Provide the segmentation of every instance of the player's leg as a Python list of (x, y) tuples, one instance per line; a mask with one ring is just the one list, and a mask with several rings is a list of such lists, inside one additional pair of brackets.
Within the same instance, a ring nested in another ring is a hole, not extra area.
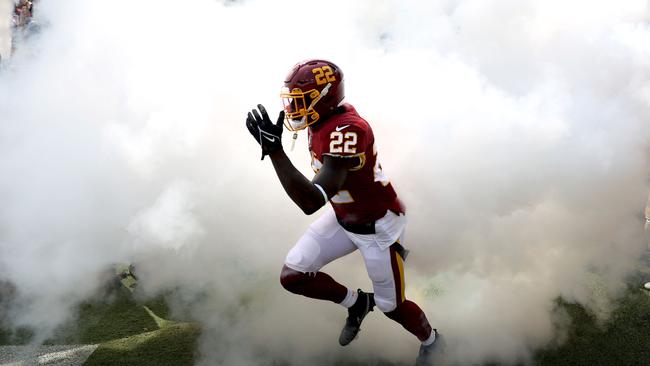
[(405, 298), (404, 255), (404, 249), (398, 242), (383, 250), (377, 245), (360, 246), (369, 275), (373, 283), (374, 297), (377, 308), (383, 312), (386, 316), (400, 324), (408, 331), (417, 337), (422, 343), (417, 363), (419, 365), (428, 365), (433, 355), (433, 348), (436, 341), (437, 331), (432, 328), (425, 314), (417, 304)]
[[(281, 285), (288, 291), (311, 298), (322, 300), (326, 300), (341, 304), (345, 301), (350, 291), (344, 286), (339, 283), (326, 273), (320, 271), (314, 272), (304, 272), (293, 269), (289, 267), (285, 264), (282, 269), (281, 274)], [(354, 295), (349, 295), (350, 299)]]
[(354, 304), (359, 296), (357, 292), (344, 286), (325, 273), (320, 271), (323, 266), (332, 261), (348, 254), (357, 249), (340, 227), (331, 208), (322, 216), (312, 224), (287, 255), (281, 274), (280, 280), (283, 287), (293, 293), (316, 299), (332, 301), (348, 308)]
[(288, 254), (281, 275), (281, 282), (284, 288), (291, 292), (312, 298), (331, 301), (344, 306), (348, 311), (348, 316), (339, 338), (339, 343), (346, 346), (355, 338), (359, 331), (361, 322), (374, 306), (372, 295), (359, 290), (355, 291), (340, 284), (327, 274), (320, 270), (324, 265), (357, 249), (353, 243), (337, 222), (333, 211), (329, 210), (320, 219), (313, 223)]
[(418, 305), (405, 298), (405, 284), (403, 254), (403, 249), (400, 244), (396, 243), (386, 249), (382, 249), (375, 245), (360, 247), (370, 277), (373, 283), (375, 305), (390, 318), (397, 322), (423, 342), (427, 341), (432, 336), (432, 329), (424, 313)]

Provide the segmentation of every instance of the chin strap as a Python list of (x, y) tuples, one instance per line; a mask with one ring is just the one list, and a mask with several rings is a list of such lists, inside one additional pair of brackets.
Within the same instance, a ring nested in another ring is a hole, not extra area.
[(290, 152), (291, 151), (293, 151), (295, 146), (296, 141), (298, 137), (298, 133), (296, 130), (293, 135), (291, 146)]
[[(314, 100), (312, 101), (307, 109), (307, 112), (313, 109), (317, 102), (327, 95), (331, 86), (331, 83), (328, 83)], [(293, 135), (291, 148), (290, 151), (293, 151), (295, 146), (296, 141), (298, 137), (298, 131), (295, 131)], [(304, 115), (301, 120), (300, 124), (303, 125), (306, 123), (307, 115)]]

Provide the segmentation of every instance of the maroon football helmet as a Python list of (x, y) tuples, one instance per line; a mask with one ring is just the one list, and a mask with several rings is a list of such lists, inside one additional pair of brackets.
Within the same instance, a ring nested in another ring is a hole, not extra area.
[(344, 98), (344, 91), (343, 74), (340, 68), (331, 62), (323, 60), (308, 60), (296, 64), (286, 78), (281, 94), (283, 100), (285, 113), (285, 126), (292, 131), (297, 131), (326, 118), (334, 112)]

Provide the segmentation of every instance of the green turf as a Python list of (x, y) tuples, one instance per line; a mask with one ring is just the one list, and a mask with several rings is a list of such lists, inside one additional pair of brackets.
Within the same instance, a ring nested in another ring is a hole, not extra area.
[(7, 310), (9, 309), (16, 296), (16, 288), (9, 282), (0, 280), (0, 345), (20, 345), (28, 343), (34, 334), (29, 329), (25, 328), (14, 329), (9, 327), (10, 321), (10, 315)]
[(562, 302), (558, 304), (568, 313), (572, 320), (567, 342), (558, 348), (551, 348), (537, 352), (536, 364), (546, 366), (556, 365), (579, 366), (602, 366), (624, 365), (637, 366), (650, 365), (650, 292), (635, 287), (628, 290), (624, 298), (619, 302), (619, 306), (605, 324), (599, 325), (594, 315), (588, 312), (580, 305)]
[(0, 346), (5, 345), (20, 345), (27, 344), (33, 337), (33, 332), (27, 328), (11, 329), (5, 326), (0, 329)]
[(198, 325), (187, 323), (178, 323), (161, 329), (103, 343), (95, 351), (86, 362), (84, 366), (118, 365), (127, 366), (131, 365), (146, 366), (185, 365), (193, 365), (195, 356), (196, 341), (200, 332)]
[[(159, 329), (157, 319), (153, 318), (142, 303), (137, 302), (131, 293), (117, 281), (110, 283), (97, 295), (93, 299), (81, 303), (77, 308), (75, 321), (57, 330), (54, 336), (46, 341), (47, 344), (94, 344), (155, 330)], [(167, 316), (167, 310), (162, 297), (146, 302), (150, 307), (159, 311), (161, 316)]]
[[(192, 365), (196, 358), (196, 344), (201, 328), (196, 324), (175, 322), (168, 319), (169, 311), (163, 295), (146, 301), (138, 301), (137, 288), (135, 295), (118, 281), (113, 281), (94, 297), (78, 306), (76, 321), (60, 329), (47, 343), (55, 344), (79, 343), (100, 345), (85, 365)], [(605, 324), (598, 323), (596, 316), (580, 305), (558, 300), (557, 309), (566, 313), (571, 320), (566, 341), (560, 346), (550, 346), (537, 352), (534, 358), (534, 365), (547, 366), (563, 365), (572, 366), (639, 366), (650, 365), (650, 292), (635, 286), (628, 289)], [(22, 344), (30, 339), (29, 330), (10, 331), (0, 327), (0, 344)], [(369, 364), (361, 361), (340, 361), (334, 363), (339, 366), (359, 366)], [(282, 360), (269, 360), (268, 364), (277, 366), (287, 364)], [(371, 365), (398, 366), (379, 360), (375, 360)], [(629, 283), (640, 284), (641, 280), (636, 278)]]
[[(51, 337), (42, 343), (47, 344), (95, 344), (107, 341), (158, 329), (167, 322), (164, 318), (168, 316), (169, 310), (163, 296), (158, 297), (141, 302), (135, 300), (134, 295), (116, 278), (107, 282), (103, 288), (90, 299), (79, 304), (74, 311), (75, 317), (73, 321), (58, 328)], [(29, 343), (33, 337), (33, 332), (26, 328), (12, 329), (8, 327), (7, 316), (0, 313), (0, 345), (17, 345)], [(0, 300), (0, 311), (5, 308)]]
[[(559, 300), (557, 306), (568, 314), (572, 321), (568, 331), (568, 339), (562, 346), (549, 348), (539, 351), (535, 357), (535, 365), (548, 366), (564, 365), (573, 366), (606, 366), (650, 365), (650, 292), (631, 287), (620, 301), (619, 306), (606, 324), (600, 324), (595, 316), (579, 305), (569, 303)], [(107, 365), (113, 363), (128, 365), (192, 365), (195, 357), (195, 346), (199, 330), (196, 325), (176, 324), (161, 330), (105, 343), (93, 354), (87, 365)], [(348, 361), (340, 360), (334, 364), (340, 366), (355, 366), (368, 365), (367, 361)], [(398, 365), (375, 359), (371, 365), (394, 366)], [(269, 360), (268, 365), (289, 365), (283, 360)]]

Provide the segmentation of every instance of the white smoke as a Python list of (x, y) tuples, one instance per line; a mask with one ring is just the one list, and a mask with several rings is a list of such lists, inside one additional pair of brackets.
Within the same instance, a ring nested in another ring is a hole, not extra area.
[[(123, 0), (104, 2), (74, 0), (39, 2), (38, 21), (46, 25), (40, 35), (19, 46), (7, 69), (0, 76), (0, 233), (0, 278), (16, 283), (23, 306), (11, 309), (14, 323), (36, 327), (43, 336), (70, 316), (70, 308), (97, 288), (96, 272), (117, 261), (137, 261), (142, 285), (150, 293), (179, 286), (178, 299), (206, 328), (201, 342), (202, 364), (251, 365), (282, 358), (296, 365), (343, 358), (411, 362), (419, 345), (414, 337), (377, 312), (366, 320), (361, 338), (344, 350), (335, 343), (346, 313), (340, 307), (288, 294), (277, 282), (284, 255), (310, 222), (286, 197), (268, 161), (259, 162), (259, 149), (243, 126), (246, 112), (260, 102), (275, 114), (280, 109), (279, 90), (285, 73), (299, 60), (315, 57), (331, 59), (345, 70), (347, 98), (374, 127), (382, 164), (407, 204), (410, 220), (408, 231), (407, 294), (424, 308), (432, 324), (448, 336), (452, 360), (465, 363), (488, 361), (523, 362), (555, 336), (554, 298), (562, 296), (607, 314), (609, 304), (589, 291), (596, 277), (614, 297), (644, 247), (638, 215), (642, 210), (647, 189), (650, 91), (650, 33), (647, 2), (515, 0), (381, 1), (246, 1), (242, 2)], [(361, 258), (355, 253), (328, 266), (325, 271), (352, 288), (370, 287)], [(291, 158), (310, 177), (304, 134)]]
[(12, 20), (13, 0), (0, 0), (0, 60), (6, 59), (10, 56), (11, 50), (12, 26)]

